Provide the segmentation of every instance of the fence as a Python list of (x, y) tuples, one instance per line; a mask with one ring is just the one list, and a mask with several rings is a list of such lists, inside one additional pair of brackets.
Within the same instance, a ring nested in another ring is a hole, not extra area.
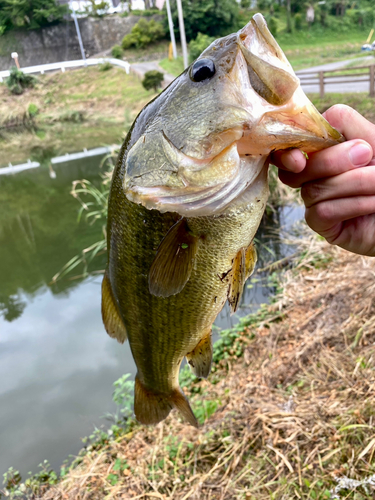
[[(375, 65), (371, 65), (367, 67), (360, 67), (344, 68), (326, 71), (305, 71), (297, 73), (297, 75), (301, 82), (301, 86), (315, 85), (319, 86), (319, 93), (321, 98), (323, 98), (325, 94), (325, 86), (334, 84), (338, 85), (350, 83), (369, 83), (369, 93), (370, 97), (375, 97)], [(362, 70), (368, 69), (368, 73), (351, 73), (351, 71)], [(340, 75), (332, 75), (332, 73), (340, 73)], [(359, 91), (359, 88), (353, 91)]]
[[(113, 58), (89, 58), (91, 59), (81, 60), (65, 61), (21, 68), (23, 72), (28, 74), (35, 73), (39, 73), (43, 74), (47, 71), (61, 70), (63, 72), (69, 68), (75, 68), (83, 66), (88, 66), (102, 64), (108, 62), (114, 65), (119, 66), (123, 68), (127, 74), (129, 74), (130, 66), (128, 62)], [(4, 71), (0, 71), (0, 82), (2, 82), (3, 78), (7, 78), (10, 74), (9, 69)]]

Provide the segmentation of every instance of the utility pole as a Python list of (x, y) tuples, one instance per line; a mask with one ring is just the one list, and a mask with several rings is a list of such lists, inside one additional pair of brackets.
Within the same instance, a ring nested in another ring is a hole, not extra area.
[(70, 7), (72, 11), (72, 15), (74, 20), (77, 33), (77, 35), (80, 47), (82, 58), (85, 63), (85, 67), (87, 65), (86, 60), (83, 44), (79, 27), (78, 21), (76, 15), (75, 8), (74, 10), (73, 4), (70, 3)]
[(188, 59), (187, 48), (185, 32), (181, 0), (176, 0), (178, 12), (179, 24), (181, 42), (183, 55), (184, 68), (186, 69), (188, 66)]
[(168, 20), (170, 34), (173, 51), (173, 56), (176, 60), (177, 56), (177, 53), (175, 37), (173, 26), (173, 22), (171, 12), (169, 0), (166, 0), (166, 5)]

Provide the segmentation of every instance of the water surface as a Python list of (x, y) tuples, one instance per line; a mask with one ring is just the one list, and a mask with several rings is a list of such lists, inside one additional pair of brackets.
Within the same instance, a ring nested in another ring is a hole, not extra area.
[[(112, 384), (124, 373), (136, 374), (128, 343), (122, 346), (106, 335), (100, 316), (100, 271), (105, 267), (105, 255), (96, 258), (90, 268), (90, 277), (73, 279), (64, 278), (51, 286), (51, 279), (71, 258), (102, 237), (102, 228), (100, 224), (90, 226), (83, 220), (77, 223), (78, 203), (70, 194), (72, 180), (84, 178), (100, 185), (99, 158), (89, 158), (81, 161), (55, 165), (56, 179), (51, 179), (47, 168), (42, 167), (10, 176), (0, 176), (0, 449), (0, 476), (11, 466), (19, 470), (24, 478), (28, 471), (37, 472), (39, 463), (46, 458), (57, 471), (69, 454), (76, 454), (82, 446), (80, 439), (104, 423), (102, 415), (115, 410), (112, 400)], [(283, 246), (275, 235), (284, 226), (302, 215), (300, 209), (287, 209), (280, 211), (263, 226), (257, 236), (261, 244), (260, 260), (272, 261), (281, 257), (290, 250)], [(217, 328), (228, 328), (238, 321), (238, 316), (254, 311), (260, 304), (267, 301), (272, 288), (264, 277), (263, 281), (245, 290), (243, 306), (237, 315), (231, 317), (226, 306), (216, 321)]]

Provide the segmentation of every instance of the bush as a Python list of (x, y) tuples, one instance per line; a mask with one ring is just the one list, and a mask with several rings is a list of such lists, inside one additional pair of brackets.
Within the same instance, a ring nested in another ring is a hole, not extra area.
[(164, 80), (164, 75), (156, 70), (152, 70), (145, 73), (145, 77), (143, 81), (142, 82), (143, 87), (147, 90), (154, 89), (155, 93), (161, 86), (161, 82)]
[(114, 45), (112, 48), (111, 53), (112, 57), (116, 58), (121, 59), (123, 55), (123, 51), (120, 45)]
[(156, 8), (157, 9), (151, 9), (139, 10), (135, 9), (130, 12), (132, 13), (130, 14), (139, 16), (148, 17), (154, 15), (160, 15), (161, 13), (161, 11), (160, 10)]
[(28, 107), (28, 113), (30, 117), (34, 117), (38, 114), (39, 110), (36, 104), (30, 103)]
[(268, 27), (273, 36), (276, 36), (277, 34), (278, 29), (278, 25), (277, 21), (275, 17), (272, 16), (267, 19), (267, 21)]
[(106, 61), (106, 62), (99, 64), (99, 71), (106, 71), (111, 70), (113, 66), (112, 65), (110, 62)]
[(122, 44), (122, 48), (125, 50), (133, 46), (137, 48), (143, 48), (155, 41), (161, 39), (165, 36), (165, 32), (162, 24), (154, 20), (150, 20), (149, 22), (144, 19), (140, 19), (136, 25), (132, 29), (130, 34), (126, 35), (123, 39)]
[(199, 57), (200, 54), (214, 41), (214, 37), (210, 37), (207, 35), (200, 33), (198, 33), (198, 35), (195, 40), (192, 40), (189, 44), (189, 56), (190, 62), (192, 62)]
[(37, 80), (34, 76), (25, 74), (20, 70), (18, 70), (15, 66), (10, 69), (10, 76), (6, 80), (6, 84), (9, 89), (13, 94), (18, 95), (22, 94), (25, 88), (33, 88)]
[(303, 21), (302, 14), (298, 13), (294, 15), (294, 21), (295, 29), (299, 31), (302, 30), (303, 26), (302, 27)]
[[(182, 0), (182, 6), (184, 14), (184, 20), (186, 36), (188, 41), (195, 39), (199, 32), (215, 37), (224, 36), (238, 29), (239, 6), (236, 0)], [(171, 8), (173, 21), (176, 35), (179, 37), (179, 27), (176, 0), (171, 0)], [(168, 29), (167, 19), (165, 21), (165, 29)]]
[(245, 9), (249, 9), (251, 4), (251, 0), (241, 0), (240, 4), (241, 6), (241, 8)]

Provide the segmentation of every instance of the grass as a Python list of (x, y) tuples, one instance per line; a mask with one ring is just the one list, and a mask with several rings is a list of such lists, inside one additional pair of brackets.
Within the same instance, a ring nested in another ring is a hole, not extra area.
[(321, 113), (325, 111), (334, 104), (340, 103), (349, 105), (355, 109), (371, 122), (375, 123), (375, 102), (374, 98), (369, 97), (367, 93), (347, 93), (343, 94), (339, 93), (326, 93), (323, 99), (319, 98), (319, 94), (308, 94), (309, 98)]
[[(137, 77), (132, 74), (127, 75), (122, 69), (114, 67), (111, 71), (102, 72), (98, 66), (64, 72), (38, 76), (38, 85), (19, 96), (11, 95), (4, 83), (0, 87), (0, 146), (2, 150), (2, 164), (22, 162), (30, 157), (32, 148), (36, 146), (51, 145), (62, 154), (104, 144), (121, 143), (127, 131), (138, 113), (155, 94), (151, 91), (146, 91)], [(33, 126), (27, 128), (17, 125), (24, 123), (24, 116), (27, 115), (30, 104), (34, 105), (38, 111), (33, 118)], [(14, 123), (18, 126), (8, 127), (9, 123)]]
[(370, 479), (375, 476), (375, 424), (373, 414), (375, 399), (375, 306), (373, 302), (375, 260), (351, 254), (329, 245), (315, 236), (305, 234), (300, 241), (300, 248), (291, 268), (273, 275), (282, 291), (273, 304), (242, 320), (236, 328), (222, 333), (222, 340), (215, 346), (213, 370), (208, 380), (199, 381), (183, 370), (184, 388), (202, 424), (198, 431), (187, 425), (173, 412), (167, 420), (154, 427), (143, 427), (134, 423), (111, 439), (101, 437), (101, 445), (89, 448), (57, 484), (50, 484), (42, 500), (83, 499), (159, 498), (166, 500), (208, 499), (215, 500), (348, 499), (363, 500), (375, 497)]
[(184, 67), (183, 60), (182, 56), (180, 56), (175, 59), (170, 60), (167, 58), (162, 59), (159, 63), (160, 66), (166, 71), (170, 74), (176, 76), (180, 75), (184, 70)]

